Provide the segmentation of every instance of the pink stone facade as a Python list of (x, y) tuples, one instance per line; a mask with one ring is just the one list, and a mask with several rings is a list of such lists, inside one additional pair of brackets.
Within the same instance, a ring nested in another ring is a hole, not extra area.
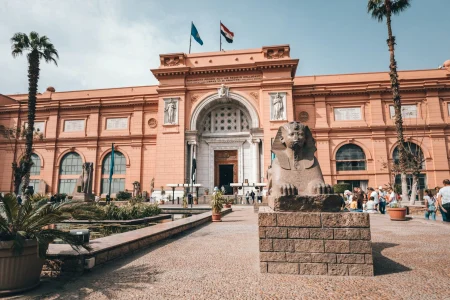
[[(159, 81), (158, 86), (148, 86), (62, 92), (48, 90), (38, 96), (36, 122), (42, 122), (44, 139), (35, 143), (34, 152), (40, 159), (40, 173), (30, 178), (45, 181), (45, 192), (57, 193), (61, 180), (77, 178), (78, 174), (60, 174), (61, 160), (69, 151), (78, 153), (82, 161), (94, 163), (94, 193), (100, 194), (103, 179), (102, 168), (113, 142), (126, 161), (125, 172), (113, 176), (122, 180), (124, 189), (133, 190), (133, 181), (140, 181), (142, 191), (150, 191), (150, 184), (153, 178), (155, 191), (169, 183), (189, 182), (192, 157), (197, 159), (198, 182), (212, 190), (214, 179), (214, 150), (238, 150), (238, 181), (264, 182), (267, 168), (271, 162), (271, 141), (281, 123), (294, 120), (304, 122), (310, 127), (317, 142), (317, 154), (326, 182), (332, 184), (342, 180), (363, 181), (369, 186), (377, 186), (393, 181), (389, 171), (396, 143), (395, 127), (390, 116), (391, 95), (388, 72), (315, 76), (295, 76), (299, 60), (291, 57), (288, 44), (255, 49), (192, 54), (178, 53), (160, 55), (161, 65), (151, 71)], [(448, 134), (450, 94), (450, 68), (400, 72), (402, 102), (406, 107), (404, 124), (408, 141), (419, 144), (425, 158), (424, 172), (428, 188), (441, 185), (442, 180), (449, 177), (449, 145)], [(0, 96), (0, 124), (10, 127), (25, 124), (27, 116), (27, 94)], [(11, 161), (21, 153), (22, 141), (12, 145), (0, 138), (0, 191), (6, 192), (12, 189)], [(365, 170), (337, 170), (336, 154), (340, 147), (348, 144), (358, 145), (364, 152)], [(228, 110), (235, 116), (223, 120), (240, 124), (228, 130), (216, 126), (214, 122), (221, 118), (217, 113), (221, 108)], [(282, 99), (282, 117), (274, 121), (275, 97)], [(170, 100), (175, 104), (172, 122), (168, 122)], [(223, 83), (227, 89), (227, 95), (221, 98), (219, 89)]]

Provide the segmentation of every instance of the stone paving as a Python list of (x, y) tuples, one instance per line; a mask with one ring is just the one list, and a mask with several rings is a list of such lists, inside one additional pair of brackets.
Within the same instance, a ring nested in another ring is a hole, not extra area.
[(378, 215), (371, 215), (375, 277), (337, 277), (261, 274), (259, 272), (257, 214), (253, 213), (253, 207), (234, 206), (232, 213), (224, 217), (222, 223), (210, 223), (188, 233), (183, 234), (125, 258), (110, 263), (80, 277), (66, 280), (44, 282), (39, 289), (13, 298), (28, 299), (212, 299), (391, 299), (450, 299), (450, 291), (448, 287), (450, 280), (450, 226), (439, 221), (435, 222), (422, 219), (414, 219), (404, 222), (391, 222), (388, 216)]

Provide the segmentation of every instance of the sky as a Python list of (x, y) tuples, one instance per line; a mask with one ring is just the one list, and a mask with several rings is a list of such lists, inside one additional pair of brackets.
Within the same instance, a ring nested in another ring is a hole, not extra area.
[[(48, 36), (59, 52), (58, 66), (42, 62), (38, 91), (43, 93), (48, 86), (52, 86), (58, 91), (64, 91), (148, 85), (154, 85), (158, 83), (149, 70), (159, 67), (159, 53), (188, 52), (191, 20), (196, 26), (205, 45), (201, 46), (192, 39), (192, 53), (219, 51), (219, 20), (235, 33), (234, 43), (230, 44), (223, 41), (223, 49), (228, 50), (259, 48), (270, 45), (291, 44), (291, 57), (300, 59), (296, 76), (371, 72), (388, 71), (389, 55), (386, 43), (387, 35), (386, 25), (371, 18), (366, 11), (367, 0), (280, 0), (276, 1), (258, 0), (163, 0), (0, 0), (0, 94), (27, 93), (28, 87), (26, 56), (13, 59), (10, 40), (14, 33), (36, 31), (41, 35)], [(450, 58), (450, 0), (412, 0), (412, 6), (399, 16), (394, 16), (392, 24), (397, 43), (396, 56), (400, 70), (434, 69)]]

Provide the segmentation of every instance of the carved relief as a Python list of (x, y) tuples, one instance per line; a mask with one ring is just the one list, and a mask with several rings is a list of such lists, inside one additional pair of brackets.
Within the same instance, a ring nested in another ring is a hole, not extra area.
[(222, 83), (219, 89), (218, 87), (218, 92), (219, 98), (220, 96), (219, 102), (224, 103), (231, 102), (231, 98), (229, 98), (229, 87), (228, 87), (223, 84)]
[(309, 114), (305, 111), (303, 111), (299, 113), (299, 121), (301, 122), (305, 122), (309, 120)]
[(284, 56), (284, 49), (279, 49), (277, 50), (273, 49), (269, 49), (267, 53), (267, 58), (270, 59), (276, 59), (283, 58)]
[(157, 126), (157, 120), (154, 118), (150, 118), (148, 122), (149, 127), (152, 128), (156, 128)]
[(178, 57), (169, 57), (164, 59), (164, 66), (176, 66), (180, 64), (180, 61)]
[(191, 103), (195, 103), (200, 97), (200, 95), (199, 94), (195, 94), (191, 96)]
[(260, 99), (259, 98), (259, 93), (257, 92), (250, 92), (250, 95), (256, 100)]

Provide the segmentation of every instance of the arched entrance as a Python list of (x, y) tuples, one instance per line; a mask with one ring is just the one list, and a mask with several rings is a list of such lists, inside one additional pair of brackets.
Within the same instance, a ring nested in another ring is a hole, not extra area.
[(211, 191), (216, 185), (220, 188), (223, 184), (227, 194), (233, 194), (233, 189), (228, 185), (233, 182), (261, 182), (262, 154), (262, 138), (263, 132), (259, 128), (259, 118), (255, 109), (247, 99), (235, 93), (228, 93), (227, 97), (221, 97), (217, 94), (212, 95), (203, 100), (193, 112), (191, 122), (191, 131), (186, 132), (187, 150), (187, 179), (192, 173), (192, 158), (196, 158), (196, 176), (195, 181)]

